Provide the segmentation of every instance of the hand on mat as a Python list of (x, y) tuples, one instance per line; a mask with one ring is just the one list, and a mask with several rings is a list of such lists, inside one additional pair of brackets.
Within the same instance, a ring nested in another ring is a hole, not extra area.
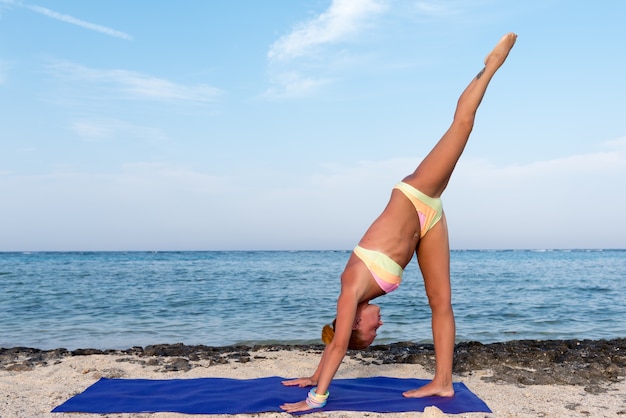
[(309, 378), (300, 378), (291, 380), (283, 381), (281, 383), (286, 386), (296, 386), (301, 387), (314, 386), (317, 384), (317, 380), (315, 380), (311, 377), (307, 377)]
[(307, 404), (306, 400), (305, 400), (295, 403), (286, 403), (280, 406), (280, 408), (289, 413), (298, 412), (309, 411), (307, 410), (313, 409)]

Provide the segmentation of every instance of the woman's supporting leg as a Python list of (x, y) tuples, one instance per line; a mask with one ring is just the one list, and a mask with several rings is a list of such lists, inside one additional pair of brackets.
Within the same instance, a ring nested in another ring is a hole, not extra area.
[(451, 126), (431, 151), (412, 174), (403, 180), (431, 197), (440, 197), (446, 187), (457, 162), (463, 151), (472, 130), (476, 113), (491, 80), (493, 76), (506, 59), (516, 40), (516, 34), (509, 33), (501, 39), (485, 60), (485, 66), (477, 76), (473, 79), (460, 96)]
[(417, 250), (417, 257), (424, 281), (426, 293), (432, 313), (432, 329), (435, 352), (436, 369), (433, 380), (428, 384), (418, 389), (407, 391), (403, 395), (407, 397), (446, 396), (451, 396), (455, 393), (452, 384), (452, 375), (455, 338), (455, 323), (451, 300), (450, 271), (450, 256), (447, 225), (445, 216), (420, 240)]

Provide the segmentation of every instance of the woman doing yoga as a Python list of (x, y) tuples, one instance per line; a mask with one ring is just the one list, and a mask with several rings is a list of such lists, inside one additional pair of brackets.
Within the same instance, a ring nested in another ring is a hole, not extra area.
[(440, 198), (463, 151), (472, 130), (476, 113), (492, 77), (505, 61), (516, 40), (517, 35), (510, 33), (503, 37), (485, 59), (484, 67), (465, 89), (459, 98), (451, 126), (414, 172), (393, 188), (389, 202), (379, 217), (374, 221), (352, 253), (341, 277), (341, 291), (338, 299), (334, 332), (325, 327), (324, 334), (327, 343), (318, 367), (312, 376), (282, 382), (288, 386), (314, 386), (306, 399), (296, 403), (285, 403), (280, 407), (287, 412), (299, 412), (324, 406), (329, 395), (328, 388), (348, 349), (361, 349), (371, 345), (376, 335), (376, 331), (382, 324), (379, 307), (368, 302), (396, 289), (401, 282), (403, 270), (415, 254), (424, 280), (426, 294), (432, 313), (432, 329), (436, 361), (434, 379), (424, 386), (403, 393), (404, 397), (453, 396), (452, 373), (455, 338), (455, 322), (451, 303), (450, 258), (447, 225)]

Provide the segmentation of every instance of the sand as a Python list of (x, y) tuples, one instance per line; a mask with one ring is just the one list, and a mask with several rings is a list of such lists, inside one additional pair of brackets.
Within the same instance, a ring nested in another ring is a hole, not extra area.
[[(50, 413), (53, 408), (82, 391), (102, 377), (117, 378), (195, 378), (202, 377), (253, 378), (272, 376), (298, 377), (311, 374), (319, 360), (319, 349), (284, 349), (273, 347), (253, 347), (242, 354), (235, 352), (219, 353), (211, 358), (168, 356), (146, 356), (146, 352), (120, 351), (82, 355), (65, 352), (58, 355), (45, 355), (18, 350), (3, 354), (0, 372), (0, 418), (32, 417), (53, 417), (57, 418), (78, 417), (181, 417), (189, 415), (171, 413), (111, 414), (107, 415)], [(494, 413), (467, 413), (448, 416), (473, 418), (484, 417), (626, 417), (626, 382), (621, 375), (612, 381), (595, 382), (591, 385), (570, 385), (566, 384), (532, 385), (505, 382), (498, 379), (493, 370), (485, 369), (454, 374), (455, 381), (461, 381), (489, 405)], [(346, 357), (337, 375), (338, 378), (385, 376), (404, 378), (430, 378), (432, 374), (421, 364), (377, 364), (356, 354)], [(315, 413), (307, 415), (313, 417), (443, 417), (447, 416), (433, 406), (422, 413), (398, 413), (388, 414), (347, 412)], [(263, 418), (291, 415), (276, 413), (248, 415)], [(196, 416), (219, 416), (215, 415), (191, 415)]]

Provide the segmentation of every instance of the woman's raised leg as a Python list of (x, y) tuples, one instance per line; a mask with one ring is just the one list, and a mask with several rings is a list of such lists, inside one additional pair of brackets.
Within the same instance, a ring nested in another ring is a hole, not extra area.
[(464, 90), (459, 99), (451, 126), (431, 151), (412, 174), (406, 177), (404, 181), (412, 185), (427, 195), (433, 197), (440, 197), (447, 185), (455, 166), (463, 151), (472, 130), (477, 110), (493, 76), (506, 59), (516, 40), (517, 35), (510, 33), (503, 37), (485, 59), (485, 66)]
[[(419, 241), (416, 251), (419, 265), (424, 279), (425, 288), (432, 314), (432, 329), (435, 352), (436, 367), (433, 380), (425, 386), (403, 393), (407, 397), (444, 396), (453, 396), (452, 374), (455, 339), (455, 324), (451, 298), (449, 238), (445, 216)], [(510, 33), (503, 37), (485, 60), (485, 67), (471, 82), (459, 98), (452, 125), (414, 172), (403, 180), (431, 197), (440, 197), (447, 185), (455, 166), (463, 151), (473, 127), (476, 112), (492, 77), (504, 62), (515, 42), (517, 35)]]

